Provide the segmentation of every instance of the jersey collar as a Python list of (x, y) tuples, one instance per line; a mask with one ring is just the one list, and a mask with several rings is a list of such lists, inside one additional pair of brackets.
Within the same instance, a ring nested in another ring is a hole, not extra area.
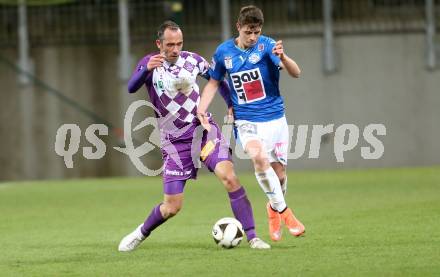
[(172, 66), (177, 64), (182, 58), (181, 54), (180, 54), (176, 62), (175, 63), (171, 63), (165, 60), (163, 63), (163, 67), (166, 69), (167, 69)]
[(240, 51), (244, 53), (249, 52), (247, 51), (252, 51), (255, 47), (257, 45), (260, 43), (261, 36), (260, 36), (256, 43), (253, 46), (246, 49), (243, 49), (239, 47), (236, 43), (236, 38), (232, 38), (231, 41), (235, 48)]

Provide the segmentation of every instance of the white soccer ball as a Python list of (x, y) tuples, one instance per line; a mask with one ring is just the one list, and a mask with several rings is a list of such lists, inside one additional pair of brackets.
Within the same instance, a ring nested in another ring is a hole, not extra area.
[(217, 221), (213, 226), (212, 235), (216, 244), (224, 248), (233, 248), (239, 245), (243, 238), (244, 232), (241, 223), (234, 218), (226, 217)]

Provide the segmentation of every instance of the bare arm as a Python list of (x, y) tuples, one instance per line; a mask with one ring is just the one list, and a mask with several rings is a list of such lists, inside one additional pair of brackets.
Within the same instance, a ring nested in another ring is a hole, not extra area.
[(281, 59), (281, 63), (280, 66), (287, 71), (290, 76), (294, 78), (299, 78), (301, 71), (299, 67), (295, 61), (286, 55), (284, 53), (284, 59)]
[(216, 80), (211, 78), (206, 85), (203, 90), (199, 104), (197, 110), (197, 116), (199, 119), (202, 125), (205, 129), (209, 131), (210, 129), (210, 125), (208, 121), (208, 119), (206, 115), (207, 110), (214, 97), (219, 86), (220, 82)]
[(301, 71), (299, 67), (295, 61), (289, 57), (284, 53), (283, 45), (281, 40), (280, 40), (278, 41), (277, 41), (275, 46), (272, 51), (275, 55), (279, 56), (279, 57), (281, 61), (280, 66), (287, 71), (290, 76), (294, 78), (298, 78), (300, 75)]
[(232, 107), (232, 103), (230, 95), (230, 89), (228, 83), (224, 80), (220, 82), (219, 83), (219, 88), (218, 88), (220, 93), (228, 108), (230, 108)]

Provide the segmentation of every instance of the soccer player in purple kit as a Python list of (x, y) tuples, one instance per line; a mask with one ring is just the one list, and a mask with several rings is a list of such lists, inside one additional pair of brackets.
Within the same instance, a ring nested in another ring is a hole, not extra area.
[(256, 177), (259, 184), (269, 199), (266, 208), (268, 214), (270, 238), (275, 242), (281, 239), (281, 225), (283, 221), (290, 233), (295, 236), (301, 236), (305, 231), (305, 227), (295, 216), (292, 211), (287, 205), (284, 197), (287, 187), (286, 167), (287, 163), (287, 152), (289, 140), (288, 127), (284, 112), (284, 106), (279, 87), (279, 69), (285, 69), (290, 76), (295, 78), (299, 77), (300, 70), (296, 62), (289, 57), (284, 52), (282, 41), (276, 41), (271, 38), (261, 35), (264, 19), (262, 11), (258, 8), (252, 5), (241, 8), (237, 23), (238, 37), (227, 40), (218, 47), (212, 59), (212, 67), (209, 73), (211, 77), (204, 89), (198, 109), (198, 116), (206, 130), (210, 129), (206, 115), (206, 111), (226, 73), (230, 84), (237, 139), (253, 162)]
[[(196, 179), (197, 169), (193, 161), (195, 157), (199, 158), (210, 171), (214, 173), (223, 184), (228, 193), (233, 214), (242, 224), (251, 248), (256, 249), (270, 249), (269, 245), (256, 236), (255, 227), (252, 208), (244, 190), (235, 174), (229, 150), (229, 145), (223, 137), (217, 125), (210, 117), (208, 121), (212, 128), (212, 132), (203, 131), (196, 114), (197, 106), (200, 100), (199, 89), (195, 79), (199, 75), (209, 80), (209, 64), (198, 54), (182, 50), (183, 42), (183, 35), (179, 26), (171, 21), (165, 21), (158, 29), (156, 44), (160, 52), (152, 53), (142, 58), (128, 83), (129, 92), (134, 93), (145, 84), (151, 102), (157, 110), (156, 115), (159, 124), (161, 140), (161, 147), (164, 165), (163, 175), (164, 197), (163, 202), (155, 206), (145, 221), (132, 232), (123, 238), (119, 245), (118, 250), (122, 252), (132, 251), (143, 241), (148, 237), (153, 230), (178, 213), (182, 206), (183, 200), (183, 193), (186, 181), (191, 178)], [(220, 91), (228, 101), (229, 86), (225, 83), (220, 85)], [(197, 134), (197, 128), (203, 133), (200, 138)]]

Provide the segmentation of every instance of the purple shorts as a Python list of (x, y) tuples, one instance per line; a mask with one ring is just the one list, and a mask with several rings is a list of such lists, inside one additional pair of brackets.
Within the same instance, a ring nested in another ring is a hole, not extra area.
[(177, 138), (173, 138), (162, 142), (162, 153), (164, 165), (163, 174), (164, 192), (168, 194), (174, 194), (183, 192), (183, 184), (181, 189), (177, 189), (179, 187), (176, 183), (168, 185), (166, 184), (178, 180), (196, 179), (198, 170), (202, 162), (212, 173), (219, 162), (227, 160), (232, 161), (230, 148), (228, 143), (223, 136), (219, 127), (214, 121), (210, 120), (211, 128), (210, 132), (205, 131), (199, 123), (194, 123), (185, 134)]

